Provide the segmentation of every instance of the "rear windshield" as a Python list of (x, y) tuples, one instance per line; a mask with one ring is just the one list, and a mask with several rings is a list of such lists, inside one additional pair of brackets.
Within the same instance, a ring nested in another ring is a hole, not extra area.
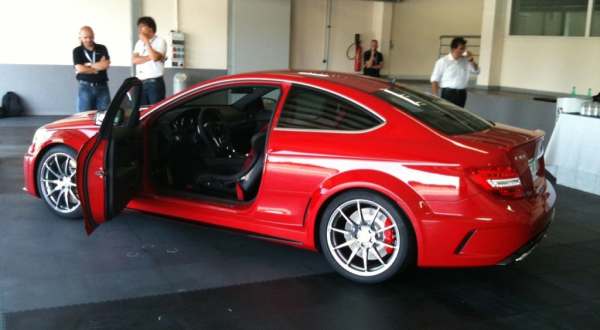
[(400, 110), (414, 117), (430, 127), (449, 135), (466, 134), (484, 130), (489, 128), (493, 125), (488, 121), (466, 110), (440, 98), (399, 86), (390, 86), (389, 88), (375, 92), (375, 95), (391, 104)]

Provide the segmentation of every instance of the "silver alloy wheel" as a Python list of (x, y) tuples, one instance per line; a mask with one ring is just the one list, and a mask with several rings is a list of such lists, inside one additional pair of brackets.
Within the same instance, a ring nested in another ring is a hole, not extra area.
[(339, 266), (351, 273), (359, 276), (368, 277), (384, 273), (394, 262), (398, 256), (400, 245), (400, 237), (397, 222), (386, 209), (373, 201), (362, 199), (355, 199), (346, 202), (338, 207), (332, 214), (327, 224), (327, 243), (330, 252)]
[(70, 213), (77, 209), (80, 205), (75, 179), (76, 169), (76, 163), (75, 159), (66, 153), (58, 152), (47, 157), (41, 165), (40, 177), (39, 178), (40, 182), (41, 194), (47, 203), (57, 212), (65, 214)]

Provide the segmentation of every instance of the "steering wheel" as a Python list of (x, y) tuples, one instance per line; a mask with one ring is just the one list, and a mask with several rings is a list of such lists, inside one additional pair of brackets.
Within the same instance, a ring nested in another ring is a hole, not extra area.
[(225, 157), (232, 157), (236, 152), (230, 140), (230, 131), (218, 109), (206, 109), (201, 111), (198, 117), (197, 124), (197, 132), (200, 137), (216, 156)]
[(181, 115), (172, 122), (170, 124), (170, 128), (172, 132), (170, 137), (173, 141), (177, 143), (188, 142), (197, 143), (196, 134), (196, 118), (193, 116), (185, 115)]

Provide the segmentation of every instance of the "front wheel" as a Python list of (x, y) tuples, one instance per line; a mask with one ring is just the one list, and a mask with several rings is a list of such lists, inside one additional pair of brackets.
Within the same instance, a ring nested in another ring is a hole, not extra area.
[(71, 148), (64, 146), (55, 146), (48, 150), (44, 155), (39, 163), (37, 171), (37, 185), (39, 193), (45, 203), (53, 212), (61, 217), (68, 218), (82, 218), (82, 213), (76, 183), (76, 157), (77, 153)]
[(323, 253), (328, 261), (338, 273), (351, 280), (363, 283), (377, 283), (388, 279), (410, 264), (414, 247), (414, 240), (405, 218), (401, 215), (393, 204), (379, 195), (369, 191), (357, 190), (341, 194), (329, 203), (321, 218), (319, 236)]

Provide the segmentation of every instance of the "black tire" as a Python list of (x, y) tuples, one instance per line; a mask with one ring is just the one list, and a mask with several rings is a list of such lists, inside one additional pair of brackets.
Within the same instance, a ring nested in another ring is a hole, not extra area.
[[(319, 227), (319, 239), (322, 252), (329, 263), (339, 274), (353, 281), (367, 284), (378, 283), (389, 279), (401, 271), (413, 265), (415, 246), (413, 233), (408, 221), (395, 204), (378, 194), (367, 190), (351, 190), (336, 197), (328, 204), (321, 217)], [(354, 211), (351, 215), (347, 210), (357, 201), (356, 211), (360, 206), (361, 212)], [(364, 221), (362, 225), (354, 223), (357, 216)], [(360, 262), (366, 271), (360, 271), (356, 261)], [(346, 247), (339, 247), (353, 240), (353, 244)], [(394, 247), (386, 247), (377, 242), (389, 244)], [(371, 216), (371, 225), (367, 224)], [(395, 228), (390, 228), (391, 224), (395, 224)], [(345, 228), (338, 227), (343, 223)], [(328, 229), (331, 222), (332, 230)], [(386, 243), (389, 238), (394, 240)], [(369, 264), (373, 266), (370, 272)], [(368, 238), (370, 242), (363, 242)], [(364, 208), (360, 203), (366, 204)]]
[[(82, 219), (82, 211), (80, 205), (74, 206), (80, 203), (70, 205), (72, 209), (66, 207), (60, 212), (60, 206), (47, 195), (49, 188), (47, 188), (42, 180), (43, 180), (47, 170), (44, 169), (44, 164), (51, 163), (55, 163), (53, 156), (60, 162), (67, 159), (65, 156), (72, 158), (76, 163), (77, 156), (77, 152), (68, 146), (62, 145), (58, 145), (47, 150), (39, 162), (36, 171), (36, 183), (39, 194), (41, 198), (49, 209), (55, 214), (62, 218), (75, 219)], [(78, 196), (74, 196), (67, 193), (68, 200), (72, 202), (76, 199), (78, 202)], [(57, 165), (51, 165), (56, 174), (61, 174), (63, 173), (58, 171)], [(64, 171), (73, 170), (69, 173), (74, 173), (75, 170), (70, 167)], [(51, 194), (52, 198), (62, 199), (62, 197), (57, 197)], [(74, 182), (75, 178), (73, 177), (72, 181)], [(59, 193), (63, 191), (56, 191)]]

